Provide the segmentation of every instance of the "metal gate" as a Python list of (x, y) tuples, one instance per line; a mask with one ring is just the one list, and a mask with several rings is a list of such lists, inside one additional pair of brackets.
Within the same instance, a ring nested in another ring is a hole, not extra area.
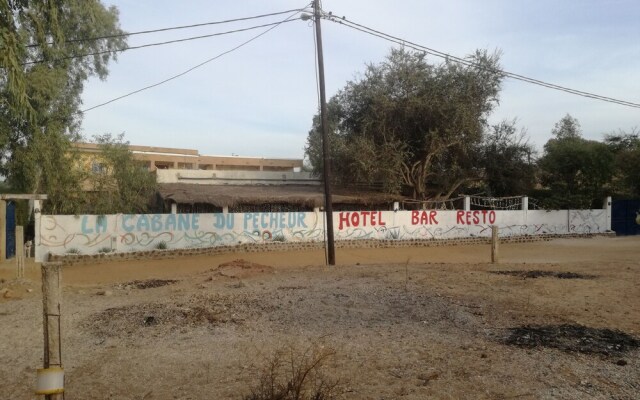
[(617, 235), (640, 235), (640, 200), (614, 200), (612, 203), (612, 230), (616, 232)]
[(15, 230), (16, 224), (16, 214), (15, 216), (16, 206), (14, 201), (8, 201), (6, 205), (6, 257), (7, 259), (11, 258), (15, 256), (16, 242)]

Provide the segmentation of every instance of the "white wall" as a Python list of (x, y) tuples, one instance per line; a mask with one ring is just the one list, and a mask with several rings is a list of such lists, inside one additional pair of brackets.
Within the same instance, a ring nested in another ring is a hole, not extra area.
[[(122, 214), (102, 216), (89, 215), (73, 216), (41, 216), (37, 224), (36, 259), (42, 262), (48, 253), (59, 254), (77, 251), (81, 254), (94, 254), (104, 251), (128, 252), (154, 249), (163, 241), (168, 248), (187, 248), (275, 241), (322, 241), (324, 237), (324, 214), (319, 212), (294, 213), (281, 213), (191, 214), (160, 214), (130, 215)], [(335, 212), (333, 216), (335, 240), (372, 239), (439, 239), (481, 236), (490, 237), (492, 225), (500, 226), (500, 236), (548, 234), (593, 233), (608, 231), (606, 210), (515, 211), (383, 211)]]

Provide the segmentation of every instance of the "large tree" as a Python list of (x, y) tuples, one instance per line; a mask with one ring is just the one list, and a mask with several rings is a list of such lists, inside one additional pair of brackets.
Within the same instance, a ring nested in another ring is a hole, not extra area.
[(493, 126), (485, 133), (480, 153), (481, 157), (480, 162), (483, 168), (483, 175), (482, 184), (485, 194), (492, 196), (510, 196), (527, 194), (534, 188), (536, 181), (535, 148), (528, 142), (525, 131), (518, 131), (515, 120), (509, 121), (505, 120)]
[(147, 211), (157, 187), (155, 176), (149, 171), (142, 161), (135, 160), (129, 148), (129, 143), (124, 140), (124, 135), (113, 136), (108, 134), (94, 136), (94, 140), (98, 145), (100, 152), (93, 159), (85, 160), (91, 162), (91, 168), (83, 168), (87, 173), (84, 180), (84, 185), (87, 190), (88, 205), (84, 208), (93, 214), (136, 213), (143, 213)]
[[(612, 151), (605, 143), (583, 139), (580, 130), (574, 128), (579, 126), (576, 120), (567, 115), (556, 126), (569, 126), (573, 128), (551, 131), (555, 136), (544, 145), (544, 153), (539, 162), (541, 170), (541, 183), (550, 191), (545, 206), (552, 208), (589, 208), (600, 203), (608, 192), (614, 172), (614, 156)], [(571, 120), (571, 124), (566, 125), (561, 122)]]
[(629, 133), (622, 131), (615, 132), (605, 136), (605, 142), (609, 147), (615, 156), (615, 167), (614, 186), (617, 192), (622, 195), (636, 198), (640, 197), (640, 135), (637, 129), (632, 129)]
[[(480, 178), (482, 173), (476, 162), (476, 155), (487, 125), (487, 118), (497, 103), (502, 77), (499, 71), (499, 55), (480, 51), (467, 57), (468, 65), (446, 61), (436, 65), (427, 62), (425, 54), (402, 49), (392, 49), (384, 62), (368, 65), (362, 77), (350, 82), (329, 101), (329, 126), (332, 163), (331, 167), (339, 184), (349, 185), (356, 181), (382, 184), (386, 190), (398, 192), (402, 185), (411, 189), (415, 198), (447, 198), (463, 184)], [(306, 153), (315, 171), (320, 174), (323, 168), (320, 123), (316, 115), (307, 142)]]
[(81, 95), (85, 81), (93, 75), (105, 80), (109, 61), (115, 57), (114, 50), (122, 49), (127, 45), (118, 24), (118, 14), (115, 7), (106, 8), (99, 0), (0, 0), (2, 47), (0, 51), (0, 148), (1, 155), (0, 170), (15, 191), (48, 193), (50, 200), (45, 203), (50, 212), (65, 213), (77, 212), (81, 204), (80, 175), (69, 143), (79, 138)]

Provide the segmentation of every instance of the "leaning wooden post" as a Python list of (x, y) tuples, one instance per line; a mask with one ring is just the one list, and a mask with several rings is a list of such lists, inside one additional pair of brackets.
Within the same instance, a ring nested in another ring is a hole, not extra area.
[(491, 245), (491, 262), (494, 263), (498, 263), (499, 261), (499, 230), (498, 226), (492, 224), (491, 229), (492, 234)]
[(57, 262), (43, 262), (42, 267), (43, 317), (44, 339), (44, 368), (38, 371), (38, 375), (36, 391), (37, 394), (44, 394), (46, 400), (63, 400), (63, 387), (64, 377), (62, 367), (61, 334), (61, 309), (62, 295), (61, 272), (61, 263)]

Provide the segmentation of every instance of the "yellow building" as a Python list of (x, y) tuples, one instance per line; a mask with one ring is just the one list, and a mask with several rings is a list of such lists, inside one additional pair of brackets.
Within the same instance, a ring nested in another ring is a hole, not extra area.
[[(197, 150), (146, 146), (129, 145), (129, 150), (133, 153), (133, 158), (144, 162), (151, 172), (157, 169), (211, 170), (265, 171), (299, 171), (302, 167), (303, 159), (289, 159), (231, 156), (215, 156), (201, 155)], [(90, 160), (92, 172), (101, 172), (104, 168), (98, 157), (92, 156), (100, 153), (100, 148), (98, 144), (90, 143), (75, 143), (74, 146), (86, 159)]]

